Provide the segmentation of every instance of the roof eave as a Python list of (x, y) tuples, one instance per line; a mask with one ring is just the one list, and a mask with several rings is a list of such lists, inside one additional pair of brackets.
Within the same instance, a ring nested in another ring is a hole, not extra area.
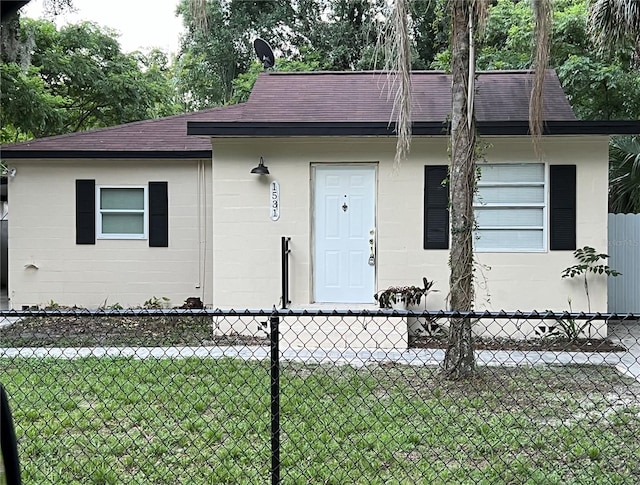
[(211, 158), (212, 154), (211, 150), (158, 151), (148, 150), (150, 151), (96, 150), (54, 150), (22, 149), (18, 150), (14, 149), (4, 149), (1, 153), (2, 159), (37, 159), (41, 158), (45, 159), (49, 158), (72, 159), (204, 159)]
[[(379, 122), (220, 122), (194, 121), (187, 123), (187, 134), (195, 136), (230, 137), (286, 137), (309, 136), (395, 136), (395, 123)], [(571, 120), (567, 121), (549, 121), (545, 123), (543, 134), (548, 136), (561, 135), (617, 135), (640, 134), (640, 121), (590, 121)], [(479, 135), (506, 136), (530, 135), (528, 121), (480, 121), (476, 123)], [(412, 129), (413, 135), (449, 135), (449, 124), (444, 122), (434, 122), (413, 122)]]

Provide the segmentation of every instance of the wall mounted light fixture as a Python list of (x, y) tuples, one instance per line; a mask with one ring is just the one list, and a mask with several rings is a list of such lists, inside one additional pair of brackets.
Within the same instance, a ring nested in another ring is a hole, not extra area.
[(263, 157), (260, 157), (259, 163), (256, 167), (251, 170), (251, 173), (256, 174), (263, 175), (267, 175), (270, 173), (268, 169), (264, 164), (264, 162)]

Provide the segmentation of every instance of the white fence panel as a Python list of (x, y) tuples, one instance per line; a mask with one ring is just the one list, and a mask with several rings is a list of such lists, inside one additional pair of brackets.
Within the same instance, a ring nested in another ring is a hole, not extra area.
[(608, 214), (608, 250), (610, 267), (621, 272), (621, 276), (608, 278), (608, 311), (618, 313), (640, 313), (640, 214)]

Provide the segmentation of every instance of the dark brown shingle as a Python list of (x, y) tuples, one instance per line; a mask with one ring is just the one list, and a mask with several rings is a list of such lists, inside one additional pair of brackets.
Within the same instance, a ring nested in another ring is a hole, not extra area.
[[(19, 156), (18, 152), (45, 153), (52, 157), (53, 152), (78, 153), (83, 152), (106, 156), (111, 152), (130, 153), (201, 154), (211, 150), (210, 139), (187, 135), (187, 122), (209, 122), (238, 124), (249, 123), (331, 123), (346, 122), (365, 123), (390, 121), (393, 109), (393, 95), (389, 93), (389, 85), (393, 81), (383, 72), (317, 72), (295, 73), (264, 72), (260, 74), (248, 101), (242, 104), (164, 118), (137, 122), (106, 128), (39, 139), (2, 146), (5, 156)], [(523, 71), (493, 71), (478, 74), (476, 97), (476, 115), (479, 122), (528, 121), (528, 108), (531, 85), (531, 73)], [(449, 74), (435, 71), (420, 71), (412, 73), (413, 93), (413, 122), (443, 122), (449, 117), (451, 102), (451, 82)], [(545, 82), (545, 103), (544, 116), (546, 121), (571, 121), (576, 119), (563, 92), (555, 72), (548, 70)]]
[(26, 142), (6, 145), (2, 147), (3, 153), (10, 150), (31, 151), (70, 151), (109, 152), (113, 151), (140, 152), (187, 152), (212, 150), (210, 140), (186, 135), (187, 121), (208, 120), (212, 118), (223, 121), (236, 121), (242, 109), (242, 105), (235, 105), (157, 119), (147, 120), (104, 128), (37, 139)]
[[(389, 87), (393, 81), (384, 72), (315, 72), (311, 73), (261, 73), (239, 122), (363, 122), (390, 121), (393, 109), (393, 91), (389, 93)], [(532, 75), (524, 71), (492, 71), (478, 74), (476, 101), (476, 116), (479, 121), (497, 121), (528, 120), (528, 110)], [(413, 98), (413, 122), (442, 122), (447, 119), (451, 109), (451, 77), (445, 73), (433, 71), (420, 71), (412, 73)], [(546, 121), (567, 121), (576, 119), (554, 71), (548, 71), (545, 81), (545, 105), (544, 116)]]

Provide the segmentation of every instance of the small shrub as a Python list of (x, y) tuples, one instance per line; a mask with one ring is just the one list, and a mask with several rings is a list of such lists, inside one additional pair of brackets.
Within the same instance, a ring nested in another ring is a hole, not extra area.
[[(583, 322), (578, 321), (573, 318), (569, 317), (564, 319), (560, 318), (556, 319), (559, 328), (556, 329), (557, 335), (566, 339), (573, 343), (578, 340), (585, 329), (591, 326), (592, 319), (589, 319)], [(572, 313), (571, 299), (568, 299), (569, 309), (569, 313)]]
[(573, 278), (577, 276), (583, 276), (584, 287), (587, 300), (589, 313), (591, 312), (589, 288), (588, 285), (588, 273), (617, 277), (622, 273), (610, 268), (607, 264), (598, 263), (602, 260), (606, 260), (609, 256), (604, 253), (597, 253), (595, 249), (589, 246), (585, 246), (582, 248), (576, 249), (573, 254), (579, 263), (569, 267), (564, 270), (561, 276), (563, 278)]
[(435, 281), (428, 281), (425, 276), (423, 279), (423, 287), (413, 286), (392, 286), (375, 294), (374, 297), (379, 304), (381, 308), (391, 308), (394, 303), (404, 302), (407, 306), (418, 305), (421, 303), (423, 297), (426, 297), (429, 291), (437, 291), (431, 289)]
[(148, 309), (163, 309), (167, 305), (170, 300), (168, 297), (164, 297), (158, 298), (156, 296), (152, 296), (152, 297), (144, 302), (143, 308)]

